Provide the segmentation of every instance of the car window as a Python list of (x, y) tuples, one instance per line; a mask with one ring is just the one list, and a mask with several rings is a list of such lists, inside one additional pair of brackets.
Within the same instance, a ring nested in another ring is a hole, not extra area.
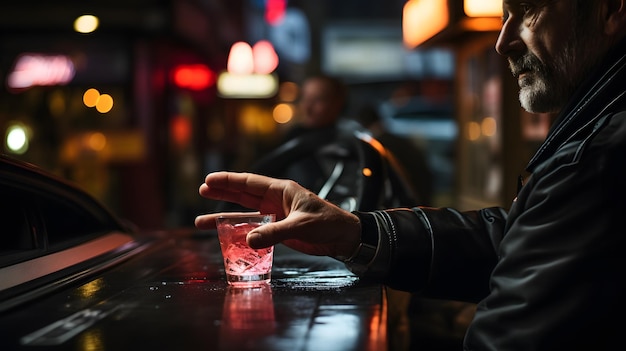
[(20, 204), (9, 200), (15, 198), (15, 194), (6, 191), (0, 193), (2, 200), (0, 204), (0, 254), (4, 255), (11, 254), (27, 250), (32, 250), (36, 248), (35, 241), (32, 234), (27, 215)]
[(10, 164), (2, 164), (0, 171), (0, 268), (5, 266), (36, 257), (52, 253), (92, 239), (101, 234), (114, 231), (126, 231), (112, 214), (85, 192), (63, 181), (25, 166), (21, 167)]

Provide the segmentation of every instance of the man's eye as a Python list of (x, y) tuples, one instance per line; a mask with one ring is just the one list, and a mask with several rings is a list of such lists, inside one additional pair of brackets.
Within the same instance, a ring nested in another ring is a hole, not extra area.
[(525, 3), (521, 3), (519, 6), (520, 9), (523, 14), (525, 15), (532, 11), (532, 5)]

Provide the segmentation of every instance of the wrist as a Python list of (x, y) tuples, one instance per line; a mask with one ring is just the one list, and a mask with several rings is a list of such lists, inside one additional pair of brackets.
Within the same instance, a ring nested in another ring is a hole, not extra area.
[(359, 218), (360, 226), (360, 240), (358, 245), (348, 257), (337, 257), (345, 263), (350, 270), (356, 273), (360, 273), (364, 272), (374, 259), (378, 250), (379, 244), (379, 233), (377, 221), (373, 214), (366, 212), (353, 211), (351, 212)]

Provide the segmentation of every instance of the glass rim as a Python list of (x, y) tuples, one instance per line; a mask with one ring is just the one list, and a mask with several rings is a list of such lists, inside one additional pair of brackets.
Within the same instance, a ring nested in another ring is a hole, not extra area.
[(255, 218), (270, 217), (274, 219), (276, 218), (276, 215), (272, 213), (234, 213), (230, 214), (224, 214), (220, 215), (215, 219), (220, 219), (239, 218)]

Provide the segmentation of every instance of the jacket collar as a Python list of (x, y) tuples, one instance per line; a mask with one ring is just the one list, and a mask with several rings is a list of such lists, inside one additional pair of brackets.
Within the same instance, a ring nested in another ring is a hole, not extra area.
[(565, 142), (595, 123), (597, 119), (614, 108), (624, 104), (626, 96), (626, 41), (624, 37), (607, 56), (603, 62), (578, 89), (571, 99), (566, 107), (559, 115), (549, 132), (545, 140), (527, 166), (527, 171), (532, 172), (538, 164), (546, 160)]

